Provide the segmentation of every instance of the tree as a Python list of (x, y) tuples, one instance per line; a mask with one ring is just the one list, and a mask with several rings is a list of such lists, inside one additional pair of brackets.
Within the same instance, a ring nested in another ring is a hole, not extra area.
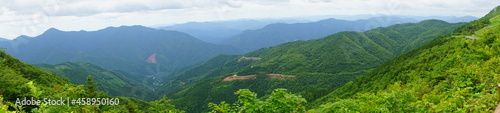
[(306, 103), (306, 100), (299, 95), (299, 96), (293, 94), (288, 92), (284, 89), (278, 88), (280, 89), (275, 89), (269, 97), (265, 101), (261, 101), (256, 98), (257, 94), (247, 89), (241, 89), (234, 94), (240, 95), (238, 97), (238, 101), (231, 106), (227, 103), (223, 101), (219, 104), (209, 103), (209, 107), (212, 109), (212, 113), (240, 112), (283, 112), (292, 113), (301, 112), (305, 112), (305, 107), (302, 105)]
[(159, 100), (153, 101), (151, 103), (153, 107), (151, 107), (148, 109), (152, 112), (170, 113), (175, 113), (184, 112), (176, 109), (175, 110), (175, 106), (170, 104), (171, 99), (168, 99), (166, 95), (162, 95), (164, 96)]
[(87, 86), (86, 84), (87, 89), (88, 93), (87, 91), (87, 96), (90, 97), (95, 97), (97, 96), (97, 92), (96, 91), (98, 87), (97, 86), (96, 87), (97, 83), (93, 81), (93, 77), (90, 75), (87, 76), (87, 82), (86, 80)]

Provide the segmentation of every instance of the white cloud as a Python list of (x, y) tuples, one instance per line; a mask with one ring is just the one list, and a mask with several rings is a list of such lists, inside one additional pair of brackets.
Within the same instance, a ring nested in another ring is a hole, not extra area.
[(0, 37), (8, 38), (12, 39), (20, 35), (27, 35), (34, 36), (43, 33), (47, 28), (54, 27), (64, 30), (96, 30), (104, 28), (108, 26), (133, 25), (141, 25), (150, 26), (164, 24), (181, 23), (191, 21), (205, 21), (222, 20), (246, 18), (267, 18), (290, 17), (294, 16), (348, 14), (352, 15), (357, 14), (377, 14), (400, 15), (416, 15), (427, 16), (431, 15), (452, 16), (460, 16), (471, 15), (480, 17), (487, 13), (495, 6), (500, 5), (498, 0), (392, 0), (0, 0)]

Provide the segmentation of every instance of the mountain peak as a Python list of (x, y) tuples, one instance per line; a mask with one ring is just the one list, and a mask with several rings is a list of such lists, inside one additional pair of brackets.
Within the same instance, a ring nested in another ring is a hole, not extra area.
[(346, 20), (341, 20), (333, 18), (327, 18), (329, 19), (324, 19), (317, 22), (333, 22), (344, 21)]
[(116, 27), (111, 26), (104, 29), (109, 29), (124, 28), (148, 28), (148, 27), (140, 25), (133, 25), (129, 26), (127, 25), (124, 25)]
[(33, 38), (25, 35), (21, 35), (12, 40), (21, 40), (31, 38)]
[(45, 34), (56, 34), (63, 31), (60, 30), (58, 29), (52, 27), (52, 28), (47, 29), (42, 35)]
[(115, 27), (111, 26), (100, 30), (98, 31), (124, 31), (128, 32), (129, 31), (133, 31), (142, 30), (140, 31), (147, 30), (155, 30), (155, 29), (140, 25), (134, 25), (130, 26), (122, 25), (124, 26)]
[(150, 28), (145, 26), (139, 25), (134, 25), (128, 26), (124, 25), (116, 28)]
[(61, 30), (51, 27), (52, 28), (47, 29), (46, 32), (60, 32)]

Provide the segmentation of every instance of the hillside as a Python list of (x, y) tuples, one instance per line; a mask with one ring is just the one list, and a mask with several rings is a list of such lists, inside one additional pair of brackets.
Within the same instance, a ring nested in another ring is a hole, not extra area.
[(417, 22), (412, 19), (392, 18), (376, 17), (365, 20), (349, 21), (345, 20), (331, 19), (327, 19), (315, 22), (303, 23), (288, 24), (282, 23), (276, 23), (268, 25), (263, 28), (254, 30), (247, 30), (237, 35), (222, 41), (221, 43), (230, 45), (238, 47), (244, 51), (248, 52), (262, 48), (269, 47), (289, 42), (300, 40), (306, 40), (322, 38), (332, 34), (344, 31), (365, 31), (374, 28), (379, 27), (383, 27), (400, 23)]
[[(92, 79), (88, 80), (89, 85), (78, 85), (70, 84), (68, 80), (51, 73), (46, 72), (39, 69), (34, 66), (21, 62), (8, 54), (2, 49), (0, 49), (0, 113), (12, 111), (17, 112), (38, 112), (42, 113), (49, 112), (146, 112), (144, 111), (153, 112), (181, 112), (168, 103), (169, 100), (165, 98), (157, 101), (149, 102), (127, 97), (107, 96), (104, 92), (95, 91), (95, 82), (92, 82)], [(113, 99), (113, 102), (118, 102), (117, 105), (76, 105), (79, 103), (63, 105), (41, 105), (46, 102), (42, 99), (59, 99), (62, 98), (74, 99), (93, 98), (104, 98)], [(18, 98), (22, 100), (26, 97), (28, 101), (32, 98), (35, 100), (41, 100), (43, 103), (39, 105), (29, 105), (23, 106), (14, 104)]]
[[(455, 30), (452, 35), (444, 35), (415, 50), (400, 56), (390, 61), (368, 74), (360, 77), (335, 90), (326, 96), (312, 103), (310, 112), (493, 112), (497, 106), (499, 98), (497, 85), (500, 80), (499, 76), (500, 68), (498, 64), (500, 61), (499, 53), (500, 49), (500, 5), (482, 18), (462, 26)], [(466, 37), (476, 37), (471, 39)]]
[(157, 99), (159, 99), (155, 97), (160, 97), (154, 92), (152, 88), (147, 87), (146, 80), (148, 80), (147, 76), (143, 76), (135, 74), (122, 71), (113, 71), (107, 70), (92, 64), (80, 62), (66, 62), (59, 64), (35, 64), (33, 65), (45, 71), (47, 71), (68, 79), (72, 83), (78, 85), (85, 85), (87, 76), (93, 76), (94, 80), (98, 83), (97, 86), (100, 91), (107, 92), (111, 96), (121, 96), (138, 98), (138, 99), (150, 101)]
[[(198, 62), (207, 60), (212, 57), (223, 53), (232, 54), (238, 54), (241, 52), (234, 47), (218, 45), (206, 43), (187, 34), (175, 31), (158, 30), (141, 26), (123, 26), (121, 27), (110, 27), (96, 31), (61, 31), (53, 28), (36, 37), (21, 36), (11, 41), (0, 41), (0, 47), (4, 47), (8, 53), (24, 62), (32, 64), (37, 63), (57, 64), (69, 61), (74, 62), (88, 62), (107, 69), (114, 70), (121, 70), (146, 75), (167, 76), (173, 69), (194, 64)], [(157, 63), (149, 63), (146, 61), (151, 54), (156, 54)]]
[[(162, 88), (174, 93), (169, 97), (174, 98), (173, 104), (189, 112), (200, 112), (208, 109), (206, 105), (209, 101), (217, 103), (221, 101), (233, 102), (238, 98), (232, 93), (240, 89), (249, 89), (260, 95), (267, 95), (276, 88), (285, 88), (294, 93), (301, 93), (309, 102), (326, 94), (333, 88), (341, 85), (358, 76), (366, 74), (387, 61), (399, 55), (407, 52), (424, 44), (438, 36), (444, 34), (449, 34), (455, 29), (462, 24), (452, 24), (437, 20), (427, 20), (419, 23), (399, 24), (388, 27), (375, 29), (364, 32), (353, 32), (355, 31), (337, 33), (320, 39), (305, 41), (298, 41), (287, 43), (272, 47), (260, 49), (240, 56), (236, 56), (222, 55), (210, 60), (205, 63), (188, 70), (180, 74)], [(223, 78), (235, 74), (239, 76), (252, 75), (256, 75), (256, 79), (237, 80), (229, 81), (222, 81)], [(278, 79), (270, 78), (268, 74), (274, 74), (293, 75), (294, 79)]]

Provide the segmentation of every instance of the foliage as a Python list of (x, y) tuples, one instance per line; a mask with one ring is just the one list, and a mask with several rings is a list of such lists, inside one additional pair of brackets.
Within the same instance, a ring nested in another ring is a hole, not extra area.
[(8, 111), (8, 105), (4, 105), (3, 100), (3, 95), (0, 95), (0, 112), (2, 112), (3, 113)]
[(88, 76), (92, 76), (94, 82), (97, 83), (96, 87), (99, 87), (99, 91), (107, 92), (109, 95), (116, 96), (124, 96), (137, 98), (139, 99), (151, 101), (152, 100), (159, 99), (157, 94), (151, 88), (147, 86), (145, 81), (149, 79), (147, 76), (135, 75), (137, 74), (121, 71), (113, 71), (105, 69), (89, 63), (77, 62), (66, 62), (59, 64), (33, 64), (42, 70), (54, 73), (64, 78), (68, 78), (70, 82), (74, 84), (80, 85), (89, 84), (86, 81)]
[(305, 112), (305, 107), (302, 105), (306, 103), (306, 100), (299, 95), (299, 96), (286, 92), (286, 89), (275, 89), (264, 102), (257, 99), (257, 94), (247, 89), (239, 89), (235, 94), (239, 95), (236, 103), (231, 106), (223, 101), (219, 104), (210, 103), (208, 104), (211, 109), (213, 113), (220, 112), (218, 113), (237, 112), (263, 113), (276, 112), (282, 113), (284, 112), (288, 113)]
[(95, 85), (97, 85), (97, 83), (93, 81), (93, 77), (89, 75), (88, 77), (87, 75), (87, 79), (86, 83), (87, 83), (86, 87), (88, 92), (87, 91), (88, 97), (94, 97), (95, 99), (96, 95), (96, 90), (99, 88)]
[[(194, 87), (187, 87), (190, 89), (186, 89), (176, 94), (169, 96), (174, 99), (171, 103), (175, 105), (180, 109), (184, 109), (189, 112), (202, 112), (209, 108), (206, 105), (209, 102), (219, 102), (223, 101), (230, 102), (234, 102), (237, 100), (237, 96), (231, 94), (226, 92), (235, 92), (242, 88), (247, 88), (255, 92), (256, 94), (265, 96), (270, 95), (273, 90), (268, 89), (274, 89), (281, 88), (290, 89), (289, 92), (297, 93), (303, 95), (305, 99), (309, 100), (313, 100), (317, 98), (327, 94), (327, 92), (332, 90), (320, 90), (323, 89), (328, 89), (334, 86), (339, 86), (351, 79), (359, 75), (365, 74), (366, 72), (361, 73), (357, 73), (353, 74), (349, 73), (346, 73), (342, 75), (320, 74), (310, 74), (298, 75), (296, 79), (292, 80), (266, 79), (265, 75), (258, 74), (256, 79), (237, 81), (223, 81), (219, 78), (215, 79), (202, 80), (192, 85)], [(201, 106), (201, 104), (205, 105), (206, 106)]]
[(151, 102), (152, 105), (153, 106), (148, 109), (149, 111), (147, 112), (156, 112), (167, 113), (171, 113), (184, 112), (182, 111), (176, 110), (174, 105), (171, 105), (170, 102), (172, 100), (168, 99), (167, 98), (165, 94), (161, 99), (154, 101)]

